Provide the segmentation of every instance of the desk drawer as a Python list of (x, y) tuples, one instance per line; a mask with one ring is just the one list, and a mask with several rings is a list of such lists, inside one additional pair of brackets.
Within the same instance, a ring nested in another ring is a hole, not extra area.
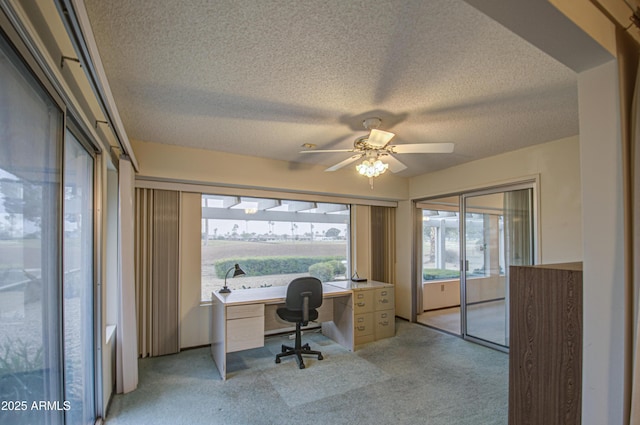
[(354, 314), (358, 314), (362, 313), (371, 312), (374, 310), (373, 303), (374, 292), (370, 290), (362, 290), (358, 291), (354, 291), (353, 299), (354, 307)]
[(227, 320), (230, 320), (242, 318), (264, 316), (264, 304), (248, 304), (242, 305), (228, 306), (226, 311), (227, 315)]
[(373, 313), (362, 313), (354, 316), (354, 336), (356, 337), (368, 335), (372, 335), (374, 327), (374, 320)]
[(394, 288), (380, 288), (375, 290), (375, 310), (386, 310), (395, 308), (394, 301)]
[(375, 340), (392, 337), (395, 335), (395, 309), (379, 311), (375, 312)]
[(264, 315), (260, 316), (228, 320), (226, 321), (226, 353), (253, 348), (264, 347)]

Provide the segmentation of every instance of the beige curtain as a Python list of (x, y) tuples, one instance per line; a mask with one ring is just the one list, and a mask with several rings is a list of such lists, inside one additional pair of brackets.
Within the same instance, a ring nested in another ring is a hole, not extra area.
[(136, 291), (138, 326), (138, 349), (140, 357), (157, 356), (179, 352), (179, 205), (179, 192), (173, 191), (137, 188), (136, 193), (135, 259), (136, 271)]
[(128, 158), (122, 156), (119, 160), (118, 181), (118, 241), (118, 304), (116, 338), (116, 393), (127, 393), (136, 389), (138, 384), (138, 368), (136, 340), (136, 320), (134, 265), (132, 260), (135, 251), (133, 234), (134, 210), (134, 171), (131, 163)]
[(371, 206), (371, 279), (388, 283), (395, 283), (396, 267), (396, 212), (395, 208), (387, 207)]
[(508, 273), (509, 266), (514, 265), (528, 265), (532, 264), (531, 239), (531, 189), (522, 189), (518, 190), (508, 191), (504, 193), (505, 239), (508, 241), (507, 246), (505, 272)]
[(640, 425), (640, 346), (638, 318), (638, 290), (640, 286), (640, 268), (633, 266), (640, 263), (640, 189), (639, 178), (640, 162), (638, 144), (640, 140), (640, 80), (638, 80), (638, 46), (623, 29), (618, 28), (616, 37), (621, 105), (621, 124), (624, 203), (625, 251), (625, 369), (627, 378), (624, 384), (625, 391), (624, 410), (625, 423)]

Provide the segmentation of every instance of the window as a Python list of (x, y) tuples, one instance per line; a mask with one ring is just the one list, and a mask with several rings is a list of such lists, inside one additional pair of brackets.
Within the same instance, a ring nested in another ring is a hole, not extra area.
[[(457, 197), (450, 197), (445, 199), (419, 203), (417, 208), (421, 208), (422, 220), (422, 229), (423, 281), (454, 279), (460, 279), (460, 217)], [(500, 274), (504, 274), (503, 218), (502, 210), (482, 208), (478, 207), (467, 213), (465, 222), (466, 242), (466, 264), (465, 269), (469, 278), (489, 276), (488, 264), (499, 264)], [(489, 235), (495, 234), (501, 237), (490, 239)], [(490, 249), (495, 244), (498, 249)]]
[(423, 254), (423, 280), (454, 279), (459, 279), (460, 254), (459, 251), (459, 218), (456, 212), (432, 210), (422, 210), (423, 230), (422, 240), (423, 246), (422, 250)]
[(0, 400), (27, 403), (25, 410), (0, 410), (0, 423), (23, 424), (62, 423), (62, 411), (30, 409), (33, 402), (48, 401), (58, 404), (63, 410), (62, 376), (60, 372), (62, 330), (60, 325), (61, 293), (60, 289), (61, 261), (61, 145), (63, 115), (59, 107), (35, 81), (0, 35)]
[(202, 195), (202, 245), (201, 249), (202, 301), (211, 300), (211, 293), (223, 287), (227, 271), (237, 263), (246, 275), (234, 279), (227, 276), (226, 283), (232, 289), (252, 288), (287, 285), (295, 277), (313, 275), (322, 281), (345, 280), (349, 269), (348, 263), (350, 214), (349, 205), (288, 200), (210, 195)]

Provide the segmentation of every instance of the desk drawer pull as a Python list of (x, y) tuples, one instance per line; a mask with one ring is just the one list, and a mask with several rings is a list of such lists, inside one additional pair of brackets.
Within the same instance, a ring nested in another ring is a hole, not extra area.
[(362, 302), (358, 302), (357, 305), (359, 307), (363, 307), (367, 304), (363, 302)]
[(361, 293), (357, 295), (357, 298), (360, 299), (364, 298), (364, 294)]
[(386, 313), (382, 313), (381, 316), (381, 318), (387, 318), (388, 314)]
[(389, 324), (389, 321), (382, 321), (384, 322), (379, 322), (379, 325), (386, 326), (390, 325)]
[(382, 291), (381, 294), (381, 296), (387, 296), (387, 291)]
[(358, 325), (357, 330), (362, 331), (363, 331), (367, 328), (364, 326), (359, 326)]
[(361, 323), (365, 321), (366, 320), (362, 317), (360, 317), (356, 320), (360, 323)]

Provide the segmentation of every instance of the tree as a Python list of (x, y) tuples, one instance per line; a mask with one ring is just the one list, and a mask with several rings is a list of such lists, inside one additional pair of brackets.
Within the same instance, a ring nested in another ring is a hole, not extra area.
[(325, 236), (329, 238), (336, 238), (340, 235), (341, 231), (339, 229), (335, 228), (332, 227), (325, 232)]
[(33, 223), (37, 228), (41, 229), (42, 219), (43, 189), (41, 185), (33, 184), (23, 180), (19, 182), (8, 180), (2, 180), (0, 183), (0, 191), (2, 192), (4, 200), (4, 208), (7, 213), (14, 217), (15, 215), (22, 216), (24, 220)]

